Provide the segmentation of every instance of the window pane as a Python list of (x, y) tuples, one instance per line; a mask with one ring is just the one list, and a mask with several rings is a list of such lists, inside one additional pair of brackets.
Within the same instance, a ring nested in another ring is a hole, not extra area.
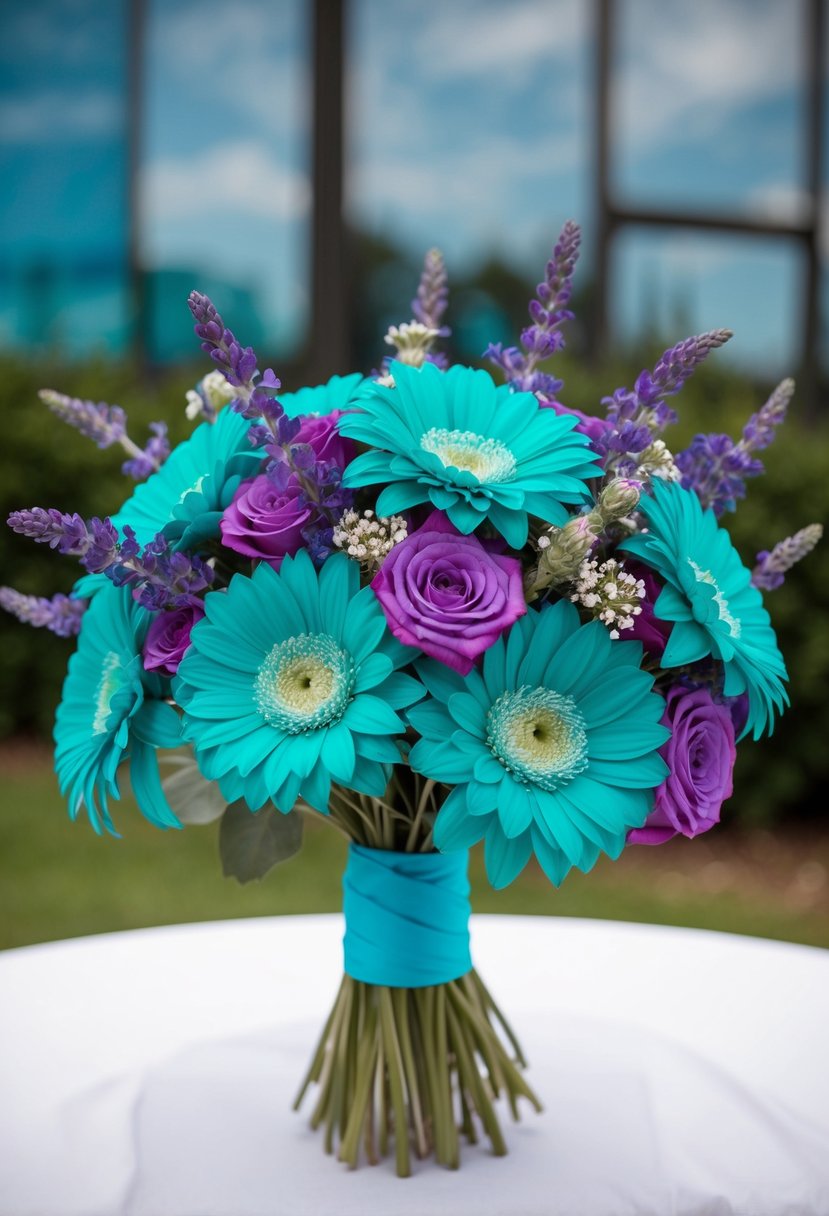
[(649, 232), (627, 230), (618, 236), (613, 267), (613, 315), (618, 322), (617, 336), (623, 340), (639, 339), (646, 334), (665, 340), (665, 346), (689, 335), (720, 327), (734, 330), (734, 337), (717, 357), (768, 377), (780, 379), (795, 372), (800, 356), (798, 336), (802, 331), (803, 268), (802, 251), (790, 241), (720, 235), (702, 236), (682, 230)]
[(237, 0), (232, 4), (211, 0), (150, 0), (145, 77), (145, 129), (142, 183), (141, 261), (148, 271), (152, 355), (164, 360), (194, 353), (194, 343), (186, 298), (193, 287), (207, 292), (245, 343), (263, 343), (268, 355), (294, 352), (305, 336), (308, 312), (308, 67), (307, 6), (299, 0)]
[(4, 184), (0, 213), (0, 341), (7, 346), (20, 344), (68, 351), (76, 356), (97, 349), (119, 350), (128, 341), (128, 302), (126, 264), (127, 187), (124, 142), (126, 123), (125, 72), (125, 5), (122, 0), (89, 0), (81, 6), (71, 0), (39, 0), (38, 4), (4, 5), (0, 63), (0, 172)]
[(621, 197), (650, 206), (743, 210), (788, 219), (802, 217), (805, 158), (804, 138), (805, 10), (803, 0), (702, 0), (692, 4), (677, 0), (623, 0), (615, 5), (616, 43), (614, 94), (614, 184)]
[[(401, 320), (400, 305), (413, 294), (412, 268), (432, 245), (442, 248), (452, 282), (473, 278), (484, 264), (496, 260), (517, 270), (530, 286), (536, 281), (564, 219), (585, 220), (589, 202), (589, 129), (590, 7), (575, 0), (519, 0), (506, 6), (501, 0), (353, 0), (350, 34), (346, 189), (350, 221), (364, 239), (369, 264), (360, 289), (384, 323)], [(481, 354), (480, 307), (495, 308), (492, 300), (481, 302), (480, 295), (469, 297), (468, 350), (459, 354)], [(514, 337), (489, 330), (489, 337)], [(452, 294), (453, 313), (460, 301)]]

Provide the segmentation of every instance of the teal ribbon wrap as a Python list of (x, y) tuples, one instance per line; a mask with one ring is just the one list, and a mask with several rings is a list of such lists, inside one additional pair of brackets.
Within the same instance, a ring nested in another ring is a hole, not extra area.
[(468, 924), (470, 912), (467, 850), (448, 853), (403, 853), (368, 848), (352, 843), (343, 880), (345, 929), (344, 942), (344, 970), (350, 977), (369, 984), (401, 988), (416, 988), (447, 983), (471, 971)]

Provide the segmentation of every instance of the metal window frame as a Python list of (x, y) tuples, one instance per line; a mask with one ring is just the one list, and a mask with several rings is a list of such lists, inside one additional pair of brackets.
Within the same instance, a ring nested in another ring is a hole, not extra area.
[(801, 222), (773, 222), (729, 212), (650, 208), (624, 205), (614, 196), (611, 184), (611, 103), (615, 41), (615, 0), (596, 0), (596, 45), (595, 68), (596, 96), (595, 129), (596, 298), (591, 350), (596, 358), (607, 352), (611, 334), (609, 303), (612, 280), (612, 245), (618, 233), (628, 227), (665, 228), (732, 233), (798, 241), (806, 256), (806, 279), (803, 307), (799, 397), (808, 416), (816, 411), (818, 387), (818, 345), (820, 334), (820, 225), (823, 182), (822, 163), (823, 142), (822, 53), (825, 44), (826, 20), (824, 0), (807, 0), (803, 54), (806, 121), (804, 187), (809, 199), (808, 213)]

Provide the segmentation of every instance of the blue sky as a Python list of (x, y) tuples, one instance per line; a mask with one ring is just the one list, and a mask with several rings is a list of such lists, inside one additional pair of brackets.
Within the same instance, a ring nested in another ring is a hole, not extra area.
[[(585, 226), (585, 275), (589, 274), (592, 220), (592, 5), (579, 0), (352, 0), (349, 35), (347, 195), (352, 220), (399, 243), (415, 258), (437, 243), (456, 272), (466, 274), (495, 252), (535, 282), (561, 223), (572, 216)], [(291, 349), (307, 325), (308, 128), (307, 5), (298, 0), (150, 0), (146, 58), (141, 253), (147, 267), (195, 273), (249, 291), (260, 309), (272, 348)], [(614, 94), (614, 187), (621, 198), (652, 204), (727, 208), (788, 220), (803, 212), (799, 60), (804, 0), (616, 0), (618, 35)], [(29, 257), (90, 260), (123, 248), (123, 0), (41, 0), (33, 6), (4, 6), (0, 155), (6, 183), (0, 239), (0, 264), (19, 265)], [(782, 377), (796, 359), (801, 262), (789, 246), (714, 236), (626, 233), (614, 257), (613, 315), (618, 333), (635, 341), (645, 324), (687, 322), (695, 331), (725, 324), (737, 332), (726, 357)], [(105, 291), (111, 342), (127, 321), (116, 283)], [(69, 288), (53, 285), (54, 306), (72, 323)], [(0, 308), (0, 335), (15, 333), (14, 301)], [(90, 342), (101, 301), (86, 307)]]

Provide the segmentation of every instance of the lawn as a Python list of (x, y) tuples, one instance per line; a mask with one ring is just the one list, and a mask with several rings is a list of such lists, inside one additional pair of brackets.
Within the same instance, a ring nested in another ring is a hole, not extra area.
[[(73, 936), (170, 923), (253, 916), (338, 910), (345, 846), (338, 834), (320, 823), (309, 823), (301, 855), (270, 873), (262, 882), (242, 886), (222, 876), (218, 859), (216, 825), (163, 833), (147, 824), (127, 800), (115, 810), (122, 839), (97, 838), (85, 820), (71, 825), (57, 791), (48, 748), (22, 744), (0, 749), (0, 947), (6, 948)], [(529, 869), (507, 890), (495, 893), (486, 882), (480, 851), (473, 851), (471, 873), (474, 911), (605, 918), (691, 926), (782, 939), (829, 947), (829, 837), (803, 831), (739, 833), (721, 828), (696, 841), (679, 841), (657, 848), (629, 848), (618, 862), (601, 861), (590, 875), (571, 874), (559, 892), (535, 868)]]

